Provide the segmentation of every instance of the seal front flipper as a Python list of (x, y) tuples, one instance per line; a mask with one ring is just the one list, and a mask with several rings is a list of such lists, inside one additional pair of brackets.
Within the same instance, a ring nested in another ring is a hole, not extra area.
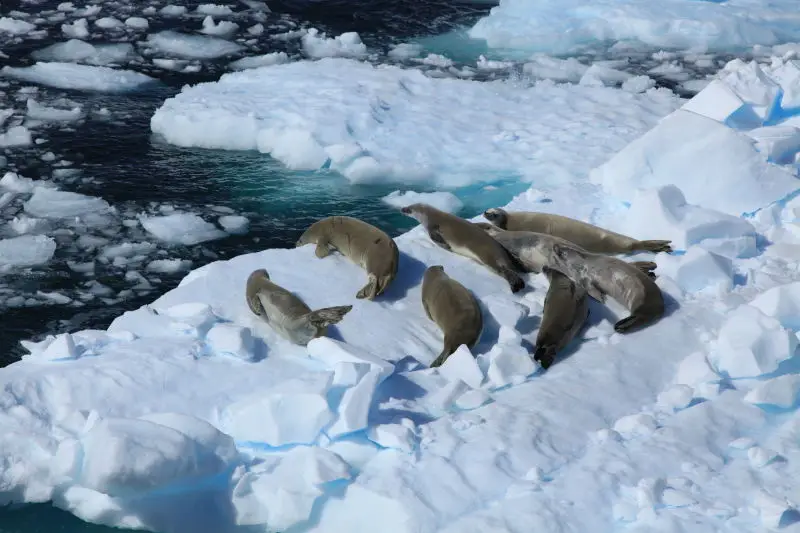
[(645, 273), (649, 273), (657, 268), (657, 263), (650, 261), (635, 261), (630, 263), (638, 269)]
[(442, 235), (438, 226), (432, 226), (427, 230), (430, 238), (434, 243), (446, 250), (451, 251), (451, 247), (447, 242)]
[(606, 296), (605, 295), (600, 288), (596, 286), (593, 282), (589, 282), (589, 284), (584, 288), (589, 296), (601, 303), (605, 303)]
[(315, 254), (319, 259), (327, 257), (330, 253), (330, 248), (329, 244), (325, 241), (320, 240), (317, 244), (315, 250)]
[(306, 318), (311, 325), (320, 329), (340, 322), (345, 315), (352, 309), (352, 305), (346, 305), (344, 306), (337, 306), (320, 309), (307, 314)]
[(662, 252), (671, 253), (673, 250), (671, 246), (671, 240), (645, 240), (641, 241), (637, 241), (635, 250), (647, 251), (657, 253)]
[(650, 319), (641, 315), (632, 315), (615, 323), (614, 330), (619, 333), (625, 333), (632, 332), (645, 326), (650, 322)]
[(377, 277), (373, 275), (369, 275), (368, 283), (361, 289), (360, 289), (356, 295), (356, 298), (361, 299), (365, 299), (372, 300), (376, 297), (378, 289), (378, 282)]
[(547, 370), (552, 364), (554, 360), (556, 353), (555, 347), (549, 345), (547, 346), (539, 346), (536, 350), (533, 357), (535, 361), (538, 361), (543, 369)]
[(505, 267), (498, 268), (498, 273), (508, 282), (512, 293), (517, 293), (525, 287), (525, 282), (517, 273), (510, 269)]

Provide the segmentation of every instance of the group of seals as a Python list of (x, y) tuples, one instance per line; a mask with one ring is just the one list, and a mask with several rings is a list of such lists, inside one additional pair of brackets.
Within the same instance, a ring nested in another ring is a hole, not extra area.
[[(513, 293), (523, 290), (525, 283), (520, 273), (543, 273), (549, 281), (534, 357), (545, 369), (551, 365), (555, 357), (579, 332), (588, 317), (588, 296), (604, 303), (606, 295), (626, 306), (631, 315), (614, 324), (615, 332), (626, 333), (647, 326), (660, 318), (664, 311), (663, 295), (654, 280), (656, 264), (650, 261), (627, 262), (605, 254), (628, 253), (638, 251), (671, 252), (670, 241), (656, 240), (641, 241), (566, 217), (541, 213), (509, 212), (496, 208), (485, 211), (483, 216), (492, 223), (474, 223), (423, 203), (416, 203), (400, 209), (402, 213), (420, 222), (433, 243), (444, 249), (478, 262), (505, 279)], [(372, 300), (384, 293), (398, 273), (399, 251), (394, 240), (381, 230), (363, 221), (348, 216), (331, 216), (315, 222), (300, 237), (295, 246), (315, 244), (315, 256), (324, 259), (334, 249), (367, 271), (368, 281), (355, 298)], [(421, 299), (426, 316), (440, 328), (444, 336), (443, 350), (430, 366), (439, 366), (462, 344), (472, 349), (480, 338), (483, 328), (483, 317), (476, 298), (466, 287), (446, 274), (441, 264), (427, 267), (423, 277)], [(297, 296), (272, 282), (265, 269), (252, 272), (247, 280), (246, 295), (249, 308), (291, 342), (305, 346), (312, 338), (326, 334), (326, 327), (337, 323), (353, 308), (349, 305), (325, 308), (313, 311)]]

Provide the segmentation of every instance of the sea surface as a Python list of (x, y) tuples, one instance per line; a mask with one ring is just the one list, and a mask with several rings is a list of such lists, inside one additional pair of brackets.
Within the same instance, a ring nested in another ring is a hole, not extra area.
[[(52, 165), (40, 157), (48, 151), (82, 169), (80, 179), (58, 184), (62, 189), (102, 198), (124, 214), (163, 212), (165, 206), (199, 214), (236, 213), (250, 218), (249, 232), (192, 246), (171, 246), (167, 256), (191, 260), (193, 269), (216, 260), (270, 248), (293, 246), (301, 232), (316, 219), (333, 214), (356, 216), (378, 226), (394, 237), (416, 224), (380, 199), (400, 187), (396, 184), (354, 185), (332, 172), (292, 172), (263, 154), (179, 148), (165, 144), (151, 134), (149, 120), (157, 108), (186, 84), (217, 80), (226, 69), (227, 60), (204, 61), (201, 73), (183, 74), (141, 65), (126, 66), (160, 79), (162, 86), (119, 96), (39, 87), (36, 97), (48, 101), (62, 96), (89, 109), (108, 109), (111, 120), (89, 119), (70, 129), (52, 128), (36, 133), (47, 142), (24, 150), (6, 150), (10, 168), (27, 177), (44, 178), (52, 171)], [(472, 60), (485, 50), (458, 32), (488, 13), (494, 4), (436, 0), (326, 0), (317, 2), (271, 1), (264, 25), (284, 22), (307, 27), (312, 26), (333, 35), (356, 30), (368, 47), (387, 49), (395, 43), (416, 39), (457, 61)], [(160, 275), (149, 290), (136, 291), (112, 302), (94, 299), (77, 308), (56, 304), (1, 308), (3, 326), (0, 330), (0, 367), (12, 363), (25, 353), (18, 341), (87, 328), (105, 328), (116, 316), (150, 302), (179, 283), (185, 272)], [(87, 524), (47, 503), (0, 510), (0, 533), (108, 533), (121, 530)], [(0, 276), (0, 283), (25, 296), (43, 291), (68, 293), (87, 278), (71, 270), (66, 262), (86, 260), (75, 248), (64, 247), (46, 267), (29, 269), (22, 275)], [(505, 204), (528, 185), (501, 180), (492, 191), (474, 187), (453, 191), (466, 204), (460, 215), (472, 216), (489, 206)], [(45, 39), (20, 39), (0, 45), (8, 59), (0, 58), (0, 64), (23, 66), (32, 64), (31, 52), (64, 40), (57, 23), (50, 25)], [(76, 7), (95, 4), (104, 6), (104, 17), (119, 11), (118, 19), (137, 14), (149, 4), (161, 8), (165, 2), (134, 2), (74, 2)], [(54, 9), (61, 1), (0, 0), (0, 17), (14, 12), (35, 13)], [(197, 30), (200, 21), (150, 16), (149, 34), (166, 29), (191, 32)], [(122, 293), (121, 271), (100, 267), (94, 279)], [(630, 57), (626, 70), (639, 74), (658, 63), (647, 51)], [(7, 80), (1, 89), (9, 95), (33, 84)], [(663, 78), (657, 83), (688, 95), (674, 80)], [(578, 59), (613, 58), (613, 54), (600, 51)], [(172, 4), (190, 7), (209, 2), (176, 0)], [(111, 229), (106, 236), (111, 243), (125, 241)], [(280, 44), (271, 42), (268, 51), (281, 51)], [(697, 69), (692, 75), (700, 79), (706, 72)], [(288, 52), (297, 44), (285, 43)], [(417, 192), (432, 190), (415, 186)], [(251, 55), (260, 54), (257, 44)]]

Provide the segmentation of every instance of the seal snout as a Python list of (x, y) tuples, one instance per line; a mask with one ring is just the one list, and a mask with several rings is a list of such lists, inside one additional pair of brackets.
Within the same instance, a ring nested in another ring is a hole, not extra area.
[(410, 215), (412, 212), (410, 206), (405, 206), (400, 209), (401, 213), (405, 214), (406, 215)]

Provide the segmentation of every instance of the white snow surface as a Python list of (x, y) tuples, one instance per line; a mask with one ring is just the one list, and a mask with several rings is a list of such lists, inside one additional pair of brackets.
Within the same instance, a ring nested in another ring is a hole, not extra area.
[[(437, 247), (419, 227), (395, 239), (401, 252), (398, 275), (386, 293), (373, 302), (354, 298), (366, 278), (362, 269), (336, 253), (319, 260), (312, 247), (267, 250), (212, 263), (188, 273), (179, 286), (150, 304), (118, 317), (106, 331), (85, 330), (24, 344), (30, 354), (0, 371), (0, 503), (49, 501), (89, 521), (115, 526), (184, 533), (263, 531), (383, 533), (548, 532), (749, 532), (799, 528), (800, 429), (798, 343), (800, 296), (800, 208), (790, 164), (770, 163), (762, 153), (743, 153), (741, 121), (729, 120), (711, 86), (656, 126), (655, 121), (681, 104), (659, 90), (636, 94), (601, 87), (523, 86), (432, 80), (392, 67), (374, 68), (338, 58), (315, 63), (263, 67), (186, 90), (155, 113), (152, 126), (178, 144), (233, 149), (271, 148), (283, 162), (305, 162), (354, 153), (382, 170), (406, 162), (405, 175), (422, 167), (453, 180), (456, 172), (506, 172), (535, 182), (506, 209), (556, 212), (646, 238), (676, 238), (686, 254), (635, 255), (659, 263), (657, 282), (667, 298), (667, 313), (656, 324), (627, 335), (613, 333), (613, 322), (628, 314), (617, 305), (593, 303), (586, 330), (546, 373), (531, 360), (525, 342), (534, 342), (548, 284), (542, 275), (527, 275), (528, 289), (512, 296), (506, 282), (476, 262)], [(302, 347), (289, 344), (251, 313), (244, 299), (245, 279), (254, 269), (267, 268), (272, 280), (303, 298), (312, 309), (346, 304), (354, 307), (329, 334)], [(438, 371), (426, 367), (441, 351), (442, 333), (426, 316), (420, 301), (422, 272), (438, 264), (480, 299), (485, 329), (475, 349), (462, 348)], [(621, 174), (631, 206), (603, 194), (608, 182), (590, 183), (589, 171), (609, 159), (620, 169), (633, 168), (641, 152), (623, 145), (655, 124), (634, 146), (654, 133), (660, 151), (689, 157), (687, 147), (708, 141), (682, 169), (702, 168), (706, 177), (699, 185), (674, 171), (677, 158), (653, 157), (649, 173)], [(769, 78), (759, 77), (738, 93), (743, 106), (769, 108)], [(691, 114), (715, 125), (660, 136), (659, 130)], [(731, 177), (707, 165), (727, 156), (748, 166)], [(176, 226), (160, 217), (149, 231), (172, 238)], [(185, 268), (182, 264), (158, 263), (154, 271)], [(650, 179), (672, 173), (674, 184)], [(64, 206), (89, 204), (62, 196)], [(9, 178), (10, 192), (27, 184)], [(319, 83), (300, 85), (313, 72)], [(747, 64), (731, 69), (746, 78)], [(748, 192), (743, 201), (727, 188)]]
[(800, 40), (800, 15), (794, 0), (775, 0), (768, 2), (757, 0), (661, 0), (654, 2), (635, 0), (562, 0), (558, 2), (543, 0), (500, 0), (499, 5), (491, 10), (489, 15), (479, 20), (469, 31), (469, 37), (483, 39), (493, 48), (564, 54), (609, 42), (628, 41), (665, 49), (725, 50), (747, 48), (756, 44), (771, 45)]
[(132, 91), (144, 85), (155, 82), (153, 78), (137, 72), (100, 66), (94, 66), (60, 62), (38, 62), (30, 67), (12, 67), (6, 66), (0, 69), (0, 74), (27, 82), (37, 83), (55, 88), (114, 93)]

